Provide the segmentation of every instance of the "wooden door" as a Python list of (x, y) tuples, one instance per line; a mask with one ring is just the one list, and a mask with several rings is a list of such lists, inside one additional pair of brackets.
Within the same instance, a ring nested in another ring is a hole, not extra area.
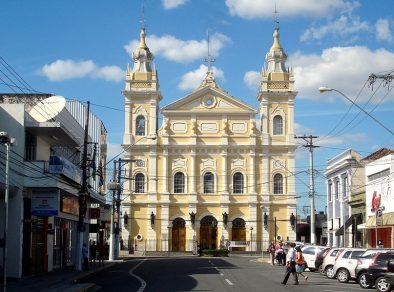
[(31, 250), (30, 273), (35, 274), (45, 272), (47, 272), (48, 260), (47, 255), (47, 234), (48, 222), (47, 217), (32, 217), (31, 222), (32, 227), (31, 240)]
[(184, 227), (174, 227), (172, 230), (172, 251), (185, 251), (186, 249), (186, 228)]
[[(246, 241), (246, 228), (232, 228), (232, 241)], [(233, 247), (232, 250), (235, 251), (245, 251), (245, 247)]]
[(208, 226), (201, 226), (200, 229), (200, 247), (205, 248), (212, 249), (216, 249), (217, 245), (216, 246), (217, 236), (217, 229), (216, 227)]

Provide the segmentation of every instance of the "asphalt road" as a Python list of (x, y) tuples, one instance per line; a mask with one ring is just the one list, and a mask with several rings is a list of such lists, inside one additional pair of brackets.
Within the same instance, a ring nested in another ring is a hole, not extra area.
[(340, 283), (336, 280), (331, 280), (317, 273), (305, 272), (309, 277), (307, 281), (300, 277), (299, 286), (293, 285), (293, 277), (289, 278), (288, 285), (284, 286), (280, 283), (284, 276), (284, 266), (271, 266), (266, 263), (257, 262), (255, 257), (237, 255), (226, 258), (177, 257), (163, 258), (152, 258), (136, 259), (124, 262), (84, 279), (85, 283), (96, 283), (98, 291), (136, 291), (140, 292), (189, 291), (234, 291), (241, 292), (282, 291), (345, 292), (366, 291), (353, 282), (345, 284)]

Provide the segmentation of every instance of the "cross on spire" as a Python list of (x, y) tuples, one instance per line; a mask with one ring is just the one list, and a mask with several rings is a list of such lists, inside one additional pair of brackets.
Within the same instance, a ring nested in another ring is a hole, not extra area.
[(274, 17), (275, 29), (278, 29), (279, 28), (279, 24), (278, 17), (279, 12), (277, 11), (276, 2), (275, 3), (275, 9), (273, 13), (276, 15)]
[(141, 10), (142, 18), (140, 22), (141, 24), (141, 29), (145, 29), (146, 28), (145, 17), (145, 1), (142, 1), (142, 6)]
[(207, 56), (204, 60), (208, 65), (208, 71), (211, 71), (212, 67), (212, 64), (215, 60), (210, 53), (210, 38), (209, 31), (207, 31), (207, 42), (208, 52)]

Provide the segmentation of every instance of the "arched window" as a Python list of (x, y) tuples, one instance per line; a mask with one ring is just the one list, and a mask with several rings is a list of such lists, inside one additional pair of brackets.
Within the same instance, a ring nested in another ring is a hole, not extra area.
[(280, 174), (278, 173), (274, 175), (274, 194), (283, 194), (283, 176)]
[(209, 172), (207, 172), (204, 176), (204, 193), (213, 193), (214, 191), (214, 177), (213, 173)]
[(144, 193), (145, 191), (145, 178), (144, 174), (140, 173), (137, 173), (135, 176), (135, 193)]
[(174, 176), (174, 193), (184, 193), (185, 191), (185, 177), (183, 173), (181, 172), (176, 172)]
[(145, 117), (141, 115), (136, 118), (136, 136), (145, 136)]
[(233, 176), (233, 193), (238, 194), (243, 194), (244, 192), (244, 177), (242, 173), (238, 172), (236, 172)]
[(276, 115), (273, 119), (273, 135), (283, 135), (283, 120), (282, 116), (278, 115)]

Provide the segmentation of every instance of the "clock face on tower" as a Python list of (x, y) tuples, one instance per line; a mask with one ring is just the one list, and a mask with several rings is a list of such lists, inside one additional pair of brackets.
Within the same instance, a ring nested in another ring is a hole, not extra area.
[(207, 108), (211, 108), (215, 106), (216, 102), (215, 97), (214, 97), (210, 95), (206, 96), (202, 99), (202, 105)]

